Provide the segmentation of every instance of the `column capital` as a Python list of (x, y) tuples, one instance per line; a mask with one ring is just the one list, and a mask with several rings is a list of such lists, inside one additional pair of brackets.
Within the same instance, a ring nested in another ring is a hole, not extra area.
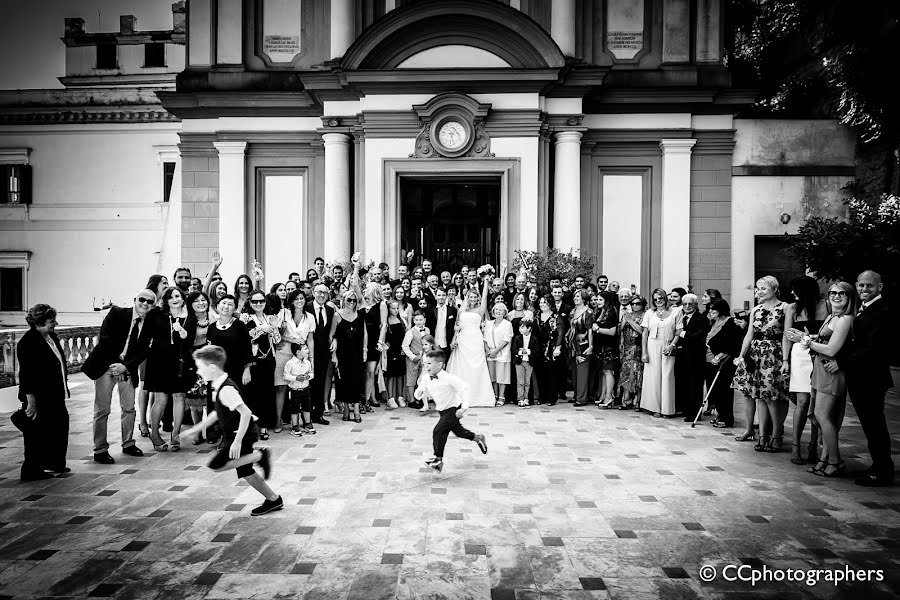
[(323, 133), (322, 138), (326, 146), (338, 144), (349, 144), (352, 138), (349, 134), (343, 133)]
[(224, 141), (222, 142), (213, 142), (213, 144), (220, 156), (225, 155), (243, 156), (246, 150), (247, 142), (243, 141)]
[(579, 144), (583, 136), (583, 132), (577, 131), (568, 130), (566, 131), (560, 131), (555, 133), (555, 138), (556, 144), (567, 143), (574, 143)]
[(691, 148), (695, 145), (697, 140), (695, 139), (675, 138), (677, 139), (660, 139), (659, 146), (663, 152), (672, 154), (679, 153), (690, 154)]

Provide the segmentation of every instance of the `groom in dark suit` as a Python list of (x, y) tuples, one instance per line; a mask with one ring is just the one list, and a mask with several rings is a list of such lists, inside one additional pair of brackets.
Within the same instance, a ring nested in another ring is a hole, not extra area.
[(458, 313), (457, 308), (447, 305), (447, 295), (444, 288), (438, 288), (434, 291), (435, 305), (426, 311), (426, 326), (435, 338), (437, 347), (442, 350), (448, 359), (451, 352), (451, 345), (454, 336)]
[(884, 413), (886, 391), (893, 386), (889, 360), (889, 346), (895, 339), (888, 334), (892, 322), (888, 305), (881, 295), (883, 284), (880, 275), (873, 271), (865, 271), (858, 276), (856, 285), (861, 305), (852, 327), (853, 341), (852, 348), (848, 355), (832, 362), (824, 367), (831, 373), (843, 368), (846, 372), (848, 392), (867, 440), (872, 462), (869, 472), (855, 480), (856, 484), (869, 487), (890, 486), (894, 479), (894, 466), (891, 456), (891, 441)]
[(324, 418), (324, 411), (331, 394), (333, 373), (332, 353), (330, 335), (335, 312), (334, 306), (328, 302), (329, 296), (329, 290), (327, 286), (320, 284), (314, 288), (314, 300), (306, 304), (306, 312), (311, 313), (315, 319), (313, 368), (314, 376), (310, 383), (311, 403), (311, 410), (310, 417), (312, 422), (326, 425), (330, 422)]

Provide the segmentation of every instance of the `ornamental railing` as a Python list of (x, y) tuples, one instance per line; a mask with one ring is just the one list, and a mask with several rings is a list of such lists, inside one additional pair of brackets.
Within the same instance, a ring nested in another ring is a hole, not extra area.
[[(95, 325), (90, 327), (57, 327), (56, 332), (59, 337), (68, 366), (68, 373), (73, 374), (79, 372), (82, 365), (98, 342), (100, 327)], [(0, 388), (17, 385), (18, 375), (17, 344), (27, 329), (12, 329), (10, 330), (0, 330), (0, 349), (3, 353), (0, 357)]]

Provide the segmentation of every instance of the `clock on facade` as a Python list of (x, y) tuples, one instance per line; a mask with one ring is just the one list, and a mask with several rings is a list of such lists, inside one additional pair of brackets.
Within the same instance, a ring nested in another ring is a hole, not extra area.
[(468, 140), (468, 132), (466, 127), (458, 121), (450, 120), (442, 124), (438, 133), (438, 140), (440, 144), (449, 150), (456, 150), (462, 148)]

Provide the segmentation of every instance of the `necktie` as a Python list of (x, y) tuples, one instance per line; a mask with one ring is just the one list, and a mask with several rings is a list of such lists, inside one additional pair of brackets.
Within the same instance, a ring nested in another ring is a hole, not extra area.
[(320, 306), (318, 309), (319, 313), (319, 326), (324, 329), (325, 327), (324, 309)]
[(140, 317), (133, 319), (130, 333), (125, 346), (123, 350), (122, 357), (124, 359), (129, 349), (132, 348), (137, 341), (139, 333), (141, 321)]
[(438, 379), (438, 375), (432, 375), (429, 377), (433, 380), (437, 380)]

